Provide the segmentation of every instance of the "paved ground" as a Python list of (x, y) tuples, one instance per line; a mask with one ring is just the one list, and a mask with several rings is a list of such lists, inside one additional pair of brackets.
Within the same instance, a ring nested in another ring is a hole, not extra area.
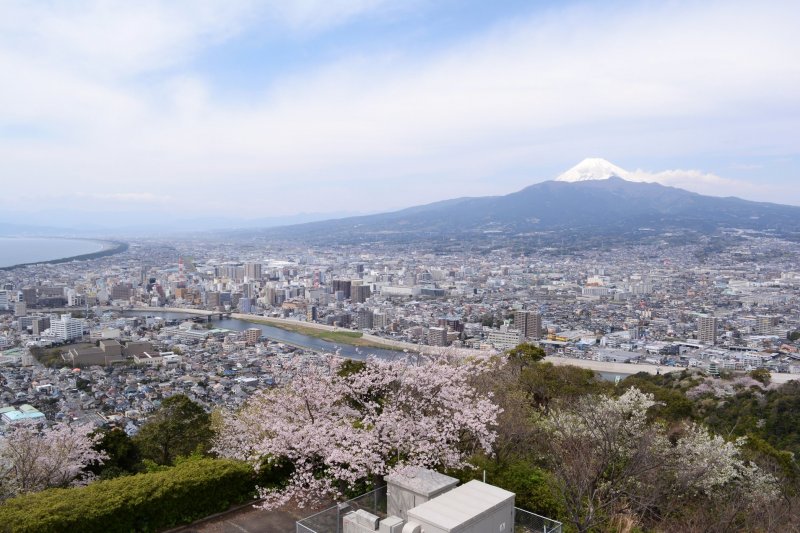
[(279, 533), (286, 533), (295, 532), (295, 523), (298, 518), (289, 513), (282, 511), (263, 511), (250, 508), (246, 508), (224, 516), (205, 522), (189, 526), (182, 531), (186, 533)]
[(296, 531), (295, 522), (316, 512), (319, 510), (286, 508), (275, 511), (264, 511), (248, 506), (238, 510), (223, 514), (212, 519), (200, 521), (174, 530), (169, 533), (292, 533)]

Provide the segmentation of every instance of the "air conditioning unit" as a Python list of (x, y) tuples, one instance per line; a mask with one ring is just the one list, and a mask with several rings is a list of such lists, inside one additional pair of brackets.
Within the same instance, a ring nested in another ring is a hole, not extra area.
[(379, 533), (403, 533), (404, 521), (400, 518), (396, 516), (389, 516), (381, 521), (379, 528)]

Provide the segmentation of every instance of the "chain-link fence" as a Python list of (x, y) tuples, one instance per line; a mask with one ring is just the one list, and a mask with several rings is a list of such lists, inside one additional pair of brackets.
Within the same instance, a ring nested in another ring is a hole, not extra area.
[(562, 533), (562, 523), (515, 507), (515, 533)]
[(296, 523), (296, 533), (342, 533), (342, 519), (346, 513), (362, 509), (382, 518), (387, 517), (387, 486), (379, 488), (325, 510), (301, 520)]
[[(339, 504), (296, 522), (296, 533), (342, 533), (342, 519), (347, 513), (362, 509), (383, 519), (387, 516), (387, 487), (384, 486), (353, 499)], [(514, 533), (562, 533), (562, 523), (521, 509), (515, 508), (515, 526)]]

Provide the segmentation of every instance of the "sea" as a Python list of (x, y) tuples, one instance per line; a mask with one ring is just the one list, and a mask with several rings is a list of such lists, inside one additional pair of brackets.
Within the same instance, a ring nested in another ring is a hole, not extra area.
[(104, 243), (92, 240), (42, 237), (0, 237), (0, 268), (22, 264), (42, 262), (72, 257), (101, 251), (104, 247)]

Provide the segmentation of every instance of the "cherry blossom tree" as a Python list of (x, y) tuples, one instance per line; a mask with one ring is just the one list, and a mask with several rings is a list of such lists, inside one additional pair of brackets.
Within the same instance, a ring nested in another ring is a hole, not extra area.
[(569, 519), (577, 531), (591, 531), (605, 520), (618, 515), (645, 517), (656, 513), (661, 517), (679, 511), (686, 498), (703, 498), (709, 501), (724, 500), (733, 492), (746, 492), (753, 495), (748, 505), (758, 506), (777, 496), (776, 479), (741, 458), (742, 439), (731, 442), (711, 434), (702, 426), (691, 424), (669, 430), (662, 423), (648, 421), (647, 410), (656, 404), (652, 396), (632, 387), (618, 398), (603, 396), (586, 396), (569, 405), (560, 405), (542, 417), (540, 423), (549, 465), (557, 481), (557, 487), (563, 498)]
[(102, 463), (106, 458), (106, 454), (93, 449), (99, 437), (90, 435), (94, 428), (90, 425), (72, 425), (65, 423), (59, 423), (51, 427), (41, 429), (33, 423), (23, 423), (6, 428), (6, 435), (0, 438), (0, 496), (5, 497), (42, 490), (47, 488), (86, 484), (92, 476), (84, 471), (85, 466), (97, 462)]
[(480, 393), (472, 384), (473, 379), (498, 363), (488, 358), (462, 358), (445, 355), (413, 361), (406, 358), (390, 361), (369, 358), (361, 368), (343, 367), (341, 359), (331, 358), (326, 366), (298, 367), (293, 379), (286, 386), (260, 392), (238, 413), (225, 416), (214, 447), (219, 454), (248, 461), (256, 468), (292, 465), (288, 483), (261, 489), (265, 508), (273, 508), (291, 500), (303, 505), (331, 497), (340, 497), (346, 488), (410, 466), (457, 468), (465, 466), (467, 458), (478, 449), (491, 454), (499, 409), (489, 393)]

